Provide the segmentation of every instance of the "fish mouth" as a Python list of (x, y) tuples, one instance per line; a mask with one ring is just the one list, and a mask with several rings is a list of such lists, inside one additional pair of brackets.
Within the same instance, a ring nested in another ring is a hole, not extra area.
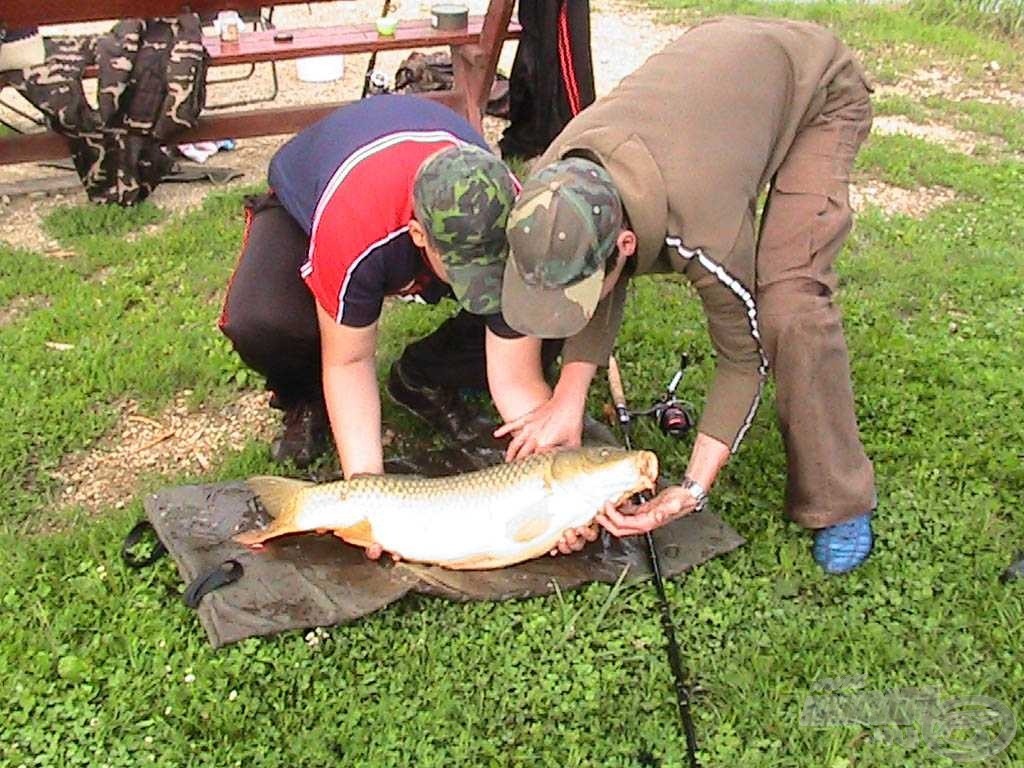
[(642, 451), (639, 462), (641, 475), (646, 482), (646, 486), (638, 490), (652, 490), (656, 487), (659, 471), (659, 462), (656, 454), (650, 451)]
[(628, 501), (637, 494), (646, 491), (654, 491), (657, 486), (659, 463), (657, 455), (650, 451), (641, 451), (636, 460), (636, 464), (639, 471), (638, 481), (621, 495), (613, 504), (617, 507)]

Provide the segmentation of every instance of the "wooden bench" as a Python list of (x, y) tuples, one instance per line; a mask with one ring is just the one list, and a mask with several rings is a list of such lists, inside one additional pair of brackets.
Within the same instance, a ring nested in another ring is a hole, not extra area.
[[(454, 89), (421, 94), (450, 106), (479, 128), (504, 40), (519, 37), (520, 27), (511, 20), (514, 0), (491, 0), (484, 16), (470, 18), (467, 28), (460, 30), (436, 30), (429, 19), (403, 21), (392, 36), (379, 36), (374, 23), (356, 25), (286, 30), (292, 34), (291, 42), (274, 41), (275, 30), (243, 32), (237, 43), (226, 43), (215, 37), (203, 38), (213, 66), (221, 66), (282, 60), (329, 54), (350, 54), (444, 45), (451, 46), (454, 75)], [(0, 20), (8, 29), (113, 19), (171, 16), (188, 9), (205, 16), (223, 10), (257, 10), (264, 5), (302, 4), (311, 0), (190, 0), (186, 4), (178, 0), (1, 0)], [(195, 128), (174, 136), (175, 143), (293, 133), (330, 113), (345, 102), (282, 108), (268, 108), (203, 115)], [(66, 140), (52, 131), (41, 132), (0, 138), (0, 165), (54, 159), (68, 155)]]

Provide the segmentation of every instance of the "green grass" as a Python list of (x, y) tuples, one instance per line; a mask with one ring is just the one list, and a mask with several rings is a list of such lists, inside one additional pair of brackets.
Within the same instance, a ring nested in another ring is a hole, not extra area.
[(63, 240), (75, 240), (95, 235), (107, 238), (124, 235), (147, 225), (159, 223), (166, 218), (166, 214), (150, 202), (144, 202), (137, 206), (125, 208), (117, 206), (63, 206), (55, 209), (43, 220), (43, 228), (50, 236)]
[(1024, 0), (911, 0), (909, 6), (912, 13), (927, 21), (956, 24), (976, 29), (988, 29), (1012, 37), (1024, 37)]
[[(199, 399), (247, 376), (215, 329), (222, 287), (231, 269), (243, 225), (238, 217), (239, 197), (211, 195), (202, 211), (189, 219), (188, 226), (173, 226), (130, 243), (122, 235), (163, 215), (150, 205), (126, 211), (95, 206), (58, 210), (46, 223), (77, 256), (64, 262), (0, 246), (0, 301), (19, 295), (48, 297), (49, 307), (24, 314), (15, 322), (0, 329), (0, 346), (4, 351), (4, 374), (0, 397), (0, 485), (4, 490), (4, 521), (11, 526), (49, 514), (52, 485), (50, 474), (64, 454), (89, 445), (113, 423), (115, 400), (128, 395), (155, 407), (183, 388), (193, 389)], [(47, 346), (47, 341), (74, 346), (64, 352)]]
[[(760, 0), (646, 0), (649, 6), (671, 12), (667, 18), (682, 22), (724, 14), (739, 14), (782, 17), (810, 21), (829, 26), (849, 45), (861, 54), (861, 61), (877, 82), (885, 84), (894, 82), (918, 68), (946, 67), (959, 76), (972, 79), (984, 76), (984, 64), (994, 60), (1000, 62), (1008, 88), (1018, 87), (1024, 72), (1022, 65), (1022, 42), (1019, 36), (995, 35), (987, 28), (937, 14), (924, 18), (897, 4), (867, 3), (850, 0), (780, 0), (776, 2)], [(959, 0), (950, 0), (950, 4), (960, 5)], [(1006, 5), (1020, 6), (1016, 0)]]
[[(202, 210), (170, 220), (158, 232), (142, 233), (154, 212), (103, 213), (92, 207), (57, 213), (49, 225), (73, 256), (60, 261), (0, 246), (0, 304), (27, 295), (48, 299), (0, 329), (0, 667), (7, 671), (0, 699), (0, 766), (139, 766), (413, 765), (422, 766), (627, 766), (684, 764), (652, 589), (593, 586), (565, 596), (497, 604), (455, 604), (412, 598), (354, 625), (331, 629), (329, 639), (311, 649), (299, 632), (210, 651), (196, 616), (179, 601), (180, 579), (168, 561), (142, 572), (125, 569), (119, 558), (120, 539), (141, 512), (141, 494), (96, 519), (54, 509), (53, 469), (66, 453), (87, 447), (110, 427), (118, 398), (133, 397), (153, 413), (185, 387), (199, 400), (224, 400), (257, 386), (215, 331), (220, 299), (239, 245), (241, 193), (211, 195)], [(947, 698), (985, 694), (1007, 703), (1022, 720), (1024, 585), (998, 583), (998, 575), (1024, 543), (1024, 419), (1024, 268), (1020, 203), (1024, 165), (1013, 157), (968, 158), (910, 137), (872, 137), (859, 158), (858, 172), (903, 187), (948, 185), (959, 197), (919, 221), (869, 209), (860, 217), (840, 264), (843, 304), (863, 438), (879, 476), (878, 550), (865, 567), (845, 578), (825, 578), (810, 558), (808, 536), (780, 518), (785, 466), (769, 393), (742, 450), (714, 490), (714, 507), (749, 540), (747, 546), (668, 587), (686, 663), (701, 686), (694, 713), (705, 766), (749, 768), (916, 768), (957, 765), (909, 738), (897, 743), (872, 727), (801, 727), (800, 709), (822, 679), (861, 675), (869, 692), (934, 686)], [(639, 403), (658, 394), (684, 348), (697, 360), (683, 388), (699, 404), (713, 365), (701, 313), (693, 294), (679, 280), (637, 280), (618, 350), (630, 396)], [(970, 120), (971, 129), (1016, 143), (1020, 127), (999, 107), (889, 99), (882, 112)], [(863, 41), (884, 23), (909, 32), (923, 23), (902, 13), (822, 3), (802, 7), (773, 4), (760, 12), (830, 13)], [(406, 341), (428, 331), (450, 308), (392, 307), (385, 317), (380, 365), (383, 370)], [(150, 478), (151, 484), (240, 477), (270, 470), (264, 446), (252, 444), (200, 477)], [(670, 475), (681, 472), (687, 451), (641, 425), (636, 440), (659, 451)], [(1024, 742), (1019, 738), (988, 766), (1024, 765)], [(63, 528), (54, 534), (30, 533), (54, 518)], [(590, 404), (595, 413), (607, 395), (595, 386)], [(74, 344), (68, 351), (50, 349), (47, 340)]]

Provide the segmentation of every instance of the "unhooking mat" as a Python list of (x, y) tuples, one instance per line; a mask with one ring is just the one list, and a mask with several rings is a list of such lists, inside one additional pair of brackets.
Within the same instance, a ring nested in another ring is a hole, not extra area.
[[(230, 539), (236, 533), (265, 525), (269, 519), (243, 481), (166, 489), (148, 497), (144, 504), (148, 520), (177, 565), (181, 577), (189, 584), (231, 560), (239, 579), (204, 595), (198, 602), (197, 612), (214, 648), (250, 637), (348, 622), (377, 611), (412, 592), (456, 600), (500, 600), (549, 594), (557, 589), (568, 590), (590, 582), (614, 583), (624, 575), (626, 582), (651, 576), (644, 537), (616, 538), (605, 534), (574, 555), (545, 556), (506, 568), (484, 571), (457, 571), (411, 563), (367, 560), (362, 549), (348, 544), (334, 536), (310, 534), (286, 537), (268, 543), (263, 550), (251, 551)], [(714, 514), (707, 511), (676, 520), (654, 532), (664, 577), (672, 577), (743, 544), (743, 538)], [(424, 474), (439, 474), (431, 466), (390, 465), (388, 470), (416, 468)]]

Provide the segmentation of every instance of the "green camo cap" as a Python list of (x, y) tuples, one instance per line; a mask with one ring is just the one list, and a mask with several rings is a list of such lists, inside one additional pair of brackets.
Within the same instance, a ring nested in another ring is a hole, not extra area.
[(614, 252), (623, 221), (622, 203), (610, 175), (599, 164), (580, 158), (570, 158), (547, 166), (527, 181), (509, 217), (507, 232), (510, 253), (504, 275), (502, 294), (502, 311), (505, 321), (518, 332), (541, 338), (563, 338), (574, 335), (588, 324), (599, 301), (605, 274), (605, 262)]
[(413, 200), (416, 219), (428, 230), (444, 264), (456, 299), (466, 310), (475, 314), (492, 314), (500, 311), (502, 276), (507, 255), (506, 222), (517, 192), (517, 184), (506, 165), (494, 155), (478, 147), (466, 144), (447, 148), (430, 157), (419, 169), (413, 185)]

